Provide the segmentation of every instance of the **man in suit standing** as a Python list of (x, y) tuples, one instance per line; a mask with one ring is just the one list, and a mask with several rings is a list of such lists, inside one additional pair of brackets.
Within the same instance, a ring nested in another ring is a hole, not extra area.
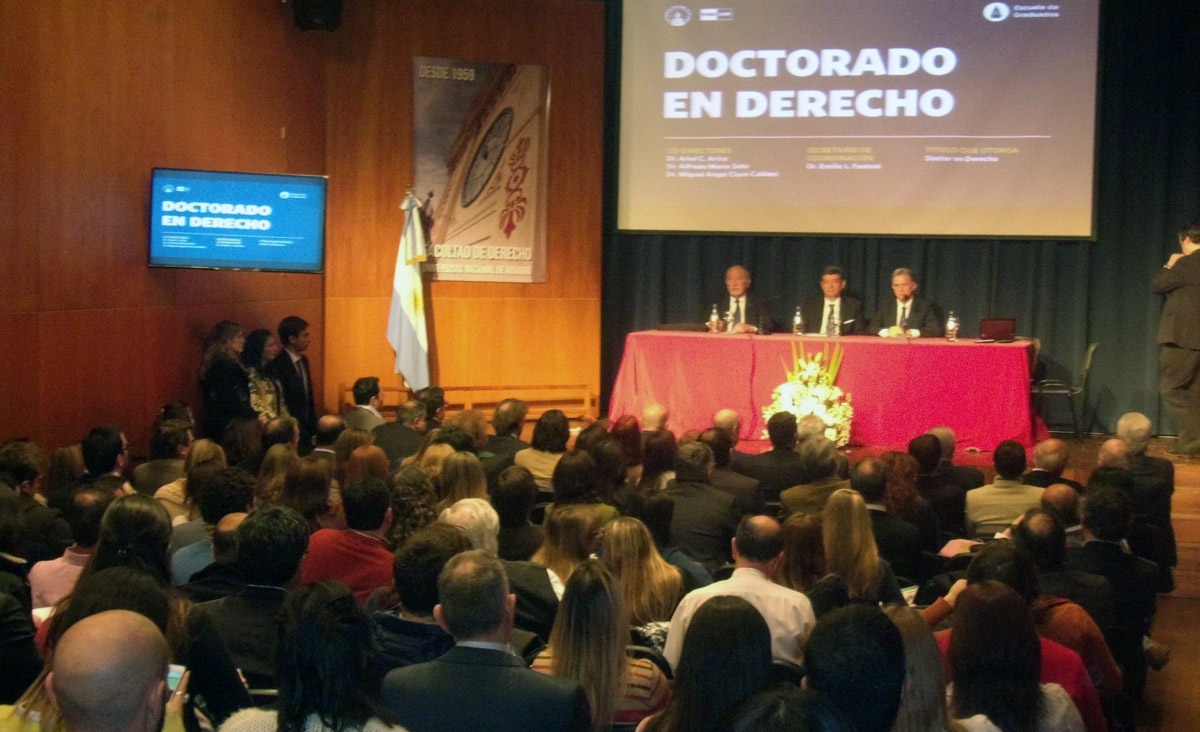
[(756, 293), (750, 292), (751, 280), (748, 270), (738, 264), (729, 268), (726, 273), (725, 282), (728, 295), (722, 303), (718, 302), (719, 312), (731, 314), (732, 332), (739, 333), (757, 333), (761, 325), (773, 329), (774, 321), (765, 303)]
[(1160, 349), (1159, 394), (1174, 418), (1179, 434), (1171, 454), (1185, 456), (1200, 456), (1200, 257), (1193, 256), (1200, 248), (1200, 220), (1182, 226), (1179, 235), (1181, 251), (1173, 253), (1151, 282), (1151, 293), (1166, 296), (1160, 319), (1157, 338)]
[(411, 732), (449, 732), (465, 729), (522, 732), (529, 729), (584, 732), (591, 729), (590, 711), (585, 693), (579, 683), (537, 673), (526, 667), (510, 648), (516, 598), (510, 593), (504, 569), (499, 560), (485, 551), (472, 550), (450, 558), (438, 579), (438, 603), (433, 610), (434, 620), (455, 639), (456, 646), (435, 660), (393, 670), (385, 676), (379, 702)]
[(871, 324), (872, 329), (878, 331), (880, 336), (891, 337), (940, 337), (944, 331), (936, 307), (928, 300), (915, 296), (918, 284), (912, 271), (906, 268), (898, 268), (893, 273), (891, 282), (894, 297), (882, 299)]
[[(866, 324), (861, 302), (854, 298), (842, 295), (846, 285), (843, 271), (840, 267), (830, 266), (823, 271), (820, 283), (823, 296), (809, 299), (802, 304), (801, 310), (806, 332), (827, 335), (838, 335), (859, 334), (865, 332)], [(831, 327), (832, 321), (841, 325), (837, 328)]]
[(297, 316), (288, 316), (281, 321), (278, 327), (278, 335), (284, 348), (269, 366), (270, 375), (279, 380), (282, 387), (284, 400), (289, 412), (299, 422), (300, 434), (299, 453), (306, 456), (312, 449), (312, 438), (315, 430), (316, 412), (309, 360), (304, 354), (311, 342), (311, 333), (308, 322)]
[(347, 427), (357, 429), (371, 431), (386, 422), (378, 410), (382, 405), (381, 392), (378, 378), (373, 376), (358, 378), (351, 389), (356, 404), (344, 417)]

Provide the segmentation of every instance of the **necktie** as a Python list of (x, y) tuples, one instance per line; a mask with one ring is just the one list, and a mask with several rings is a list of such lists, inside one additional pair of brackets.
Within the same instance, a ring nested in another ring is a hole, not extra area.
[(836, 331), (837, 329), (835, 325), (835, 305), (830, 303), (827, 317), (826, 332), (827, 336), (832, 336), (837, 335)]
[(309, 390), (309, 381), (303, 358), (296, 360), (295, 364), (302, 384), (305, 401), (305, 405), (307, 405)]
[(901, 305), (901, 315), (899, 324), (902, 330), (908, 330), (908, 305)]
[(740, 298), (735, 298), (732, 319), (734, 325), (742, 323), (742, 313), (740, 305)]

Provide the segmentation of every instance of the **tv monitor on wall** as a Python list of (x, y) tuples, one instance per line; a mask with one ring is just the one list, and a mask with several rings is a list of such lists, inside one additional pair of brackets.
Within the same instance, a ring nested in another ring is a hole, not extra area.
[(323, 269), (325, 220), (326, 178), (322, 176), (260, 174), (154, 168), (152, 176), (149, 266), (320, 273)]

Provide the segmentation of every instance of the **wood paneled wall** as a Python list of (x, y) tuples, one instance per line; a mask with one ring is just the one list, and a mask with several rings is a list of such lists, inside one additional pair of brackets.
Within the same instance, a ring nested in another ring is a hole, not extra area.
[[(437, 283), (430, 288), (436, 375), (451, 385), (585, 383), (599, 387), (603, 4), (578, 0), (444, 0), (433, 4), (399, 0), (357, 0), (344, 5), (342, 29), (332, 34), (299, 32), (291, 23), (291, 6), (274, 0), (149, 0), (130, 2), (37, 1), (0, 3), (0, 292), (0, 439), (28, 435), (47, 448), (78, 440), (89, 427), (106, 422), (123, 426), (135, 447), (144, 450), (156, 407), (175, 397), (199, 403), (198, 370), (204, 333), (219, 319), (236, 319), (244, 328), (271, 327), (284, 315), (299, 313), (319, 329), (310, 355), (328, 407), (337, 407), (336, 385), (369, 373), (395, 384), (392, 353), (384, 338), (395, 253), (402, 220), (398, 205), (412, 177), (411, 56), (430, 55), (545, 64), (551, 72), (550, 168), (548, 282), (540, 285)], [(155, 166), (330, 175), (326, 275), (296, 275), (151, 269), (147, 268), (149, 172)]]
[(290, 8), (272, 0), (109, 3), (43, 0), (35, 3), (4, 2), (0, 7), (0, 98), (4, 132), (0, 137), (0, 374), (0, 439), (28, 435), (47, 448), (77, 440), (93, 425), (112, 422), (125, 429), (136, 449), (144, 450), (155, 410), (174, 397), (199, 403), (198, 373), (203, 335), (218, 319), (234, 319), (248, 329), (273, 325), (292, 312), (319, 323), (322, 318), (323, 276), (168, 270), (147, 268), (149, 175), (153, 166), (321, 174), (325, 167), (324, 86), (324, 37), (302, 34), (291, 25)]
[(588, 384), (599, 393), (601, 198), (603, 82), (603, 3), (574, 0), (440, 0), (436, 3), (359, 0), (346, 6), (328, 66), (327, 170), (330, 177), (330, 233), (326, 279), (326, 403), (335, 404), (337, 385), (371, 373), (390, 385), (401, 386), (385, 335), (402, 214), (398, 206), (412, 180), (412, 56), (427, 56), (492, 60), (545, 65), (551, 77), (547, 278), (544, 284), (437, 282), (429, 287), (434, 381), (449, 386), (487, 385)]

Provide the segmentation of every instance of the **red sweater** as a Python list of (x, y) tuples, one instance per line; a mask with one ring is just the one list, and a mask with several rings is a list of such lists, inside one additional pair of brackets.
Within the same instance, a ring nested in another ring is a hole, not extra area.
[(301, 563), (301, 582), (306, 585), (321, 580), (336, 580), (348, 586), (360, 603), (364, 602), (376, 588), (390, 586), (393, 581), (392, 571), (393, 556), (381, 539), (349, 529), (320, 529), (310, 536), (308, 552)]

